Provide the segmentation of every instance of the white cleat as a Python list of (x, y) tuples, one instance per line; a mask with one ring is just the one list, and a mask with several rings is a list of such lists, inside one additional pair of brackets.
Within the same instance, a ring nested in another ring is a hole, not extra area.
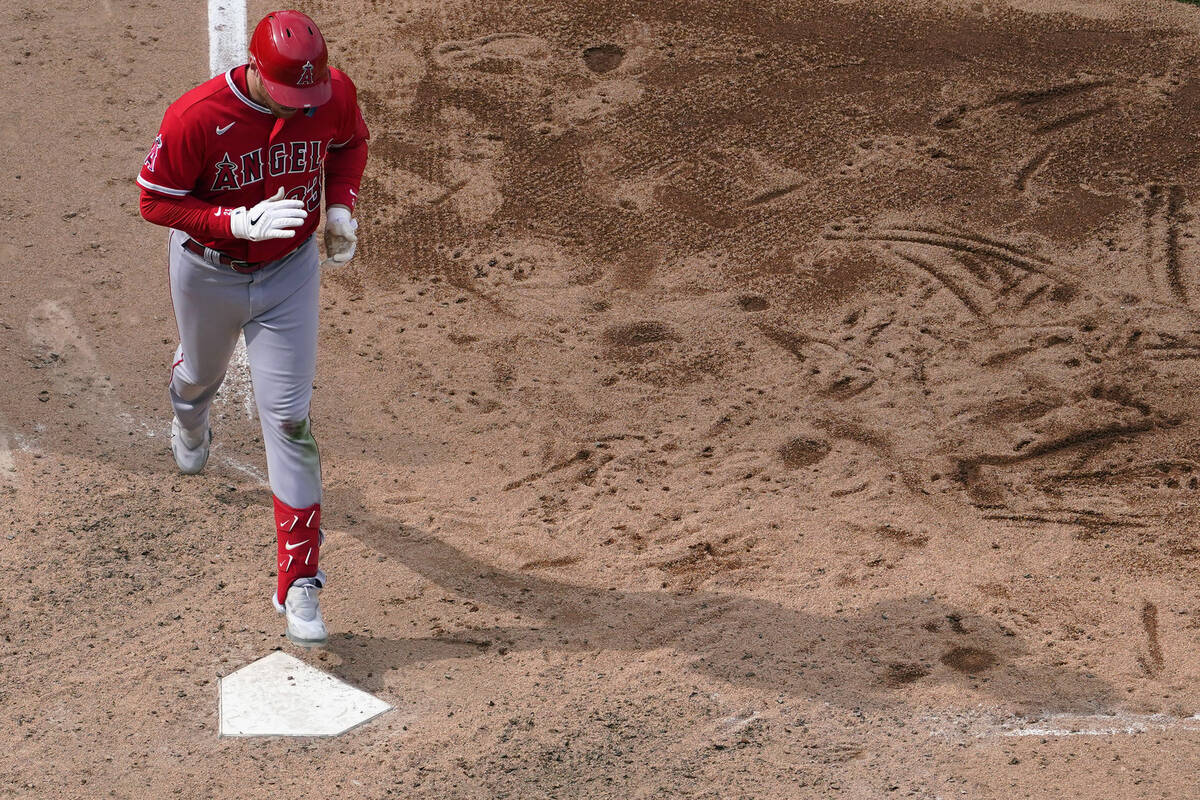
[(173, 418), (171, 428), (171, 449), (178, 468), (184, 474), (192, 475), (200, 473), (203, 469), (208, 459), (212, 437), (211, 429), (206, 426), (201, 432), (193, 434), (185, 430), (179, 422), (178, 418)]
[(272, 601), (277, 611), (284, 614), (286, 619), (286, 636), (296, 645), (307, 648), (319, 647), (326, 643), (328, 634), (320, 609), (318, 595), (320, 589), (315, 583), (302, 579), (292, 585), (288, 590), (285, 603), (281, 606), (272, 594)]

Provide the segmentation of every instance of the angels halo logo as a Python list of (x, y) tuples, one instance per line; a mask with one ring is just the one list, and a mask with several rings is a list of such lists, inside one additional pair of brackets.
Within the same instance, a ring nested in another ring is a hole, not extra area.
[(162, 135), (159, 133), (156, 137), (153, 145), (144, 161), (144, 165), (149, 172), (154, 172), (158, 156), (163, 144)]
[(313, 64), (309, 61), (302, 66), (300, 76), (296, 84), (298, 86), (312, 85), (314, 77), (313, 74), (314, 68)]

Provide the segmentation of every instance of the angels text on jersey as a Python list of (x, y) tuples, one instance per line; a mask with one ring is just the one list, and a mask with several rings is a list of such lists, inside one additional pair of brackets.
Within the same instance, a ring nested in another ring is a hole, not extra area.
[(263, 180), (264, 174), (276, 177), (292, 174), (316, 173), (314, 179), (306, 185), (287, 189), (286, 197), (306, 200), (309, 210), (315, 210), (319, 202), (320, 188), (320, 171), (325, 160), (326, 152), (322, 140), (281, 142), (258, 148), (233, 157), (228, 151), (213, 165), (214, 173), (212, 191), (237, 190)]

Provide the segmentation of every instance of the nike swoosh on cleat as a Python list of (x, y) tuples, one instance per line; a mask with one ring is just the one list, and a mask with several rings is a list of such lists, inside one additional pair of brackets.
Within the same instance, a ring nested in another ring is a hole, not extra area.
[(237, 122), (231, 122), (224, 126), (216, 126), (216, 135), (222, 135), (228, 131)]
[(292, 550), (304, 544), (308, 543), (309, 540), (304, 540), (294, 543), (285, 543), (284, 546), (286, 550)]

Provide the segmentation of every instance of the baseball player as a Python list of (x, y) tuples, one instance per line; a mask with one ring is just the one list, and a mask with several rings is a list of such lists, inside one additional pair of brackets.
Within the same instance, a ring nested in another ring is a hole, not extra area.
[(171, 448), (179, 469), (186, 474), (199, 474), (207, 461), (212, 435), (209, 423), (210, 403), (221, 384), (239, 335), (245, 336), (253, 388), (261, 422), (276, 521), (278, 577), (272, 599), (276, 609), (285, 615), (287, 637), (303, 647), (319, 646), (328, 638), (317, 595), (326, 580), (319, 563), (322, 486), (319, 454), (309, 423), (318, 329), (319, 260), (314, 233), (320, 220), (322, 178), (327, 214), (325, 237), (327, 260), (342, 265), (355, 254), (357, 222), (352, 215), (367, 156), (368, 131), (359, 108), (355, 86), (345, 74), (327, 66), (327, 46), (315, 22), (303, 13), (288, 10), (270, 13), (256, 26), (249, 45), (250, 61), (204, 83), (171, 104), (138, 177), (141, 213), (146, 220), (170, 228), (168, 261), (171, 293), (180, 339), (170, 372), (169, 397), (172, 405)]

